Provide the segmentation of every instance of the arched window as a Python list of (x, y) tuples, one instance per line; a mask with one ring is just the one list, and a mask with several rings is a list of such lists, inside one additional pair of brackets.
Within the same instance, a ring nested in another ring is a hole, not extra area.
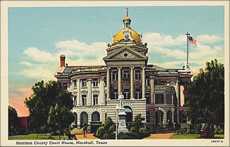
[(92, 116), (91, 121), (94, 122), (99, 122), (100, 120), (100, 113), (96, 111), (92, 113)]
[(83, 126), (88, 124), (88, 114), (85, 112), (81, 112), (80, 117), (80, 127), (84, 127)]
[(126, 114), (126, 122), (132, 122), (133, 118), (133, 113), (132, 109), (128, 106), (124, 106)]

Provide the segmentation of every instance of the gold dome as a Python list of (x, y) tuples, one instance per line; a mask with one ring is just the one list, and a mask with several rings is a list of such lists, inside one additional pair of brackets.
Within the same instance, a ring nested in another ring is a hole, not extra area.
[(138, 44), (141, 43), (141, 35), (137, 32), (135, 31), (131, 28), (124, 28), (122, 29), (113, 36), (112, 42), (115, 43), (122, 41), (124, 41), (126, 39), (125, 34), (127, 32), (129, 32), (131, 40), (136, 43)]
[(128, 8), (127, 11), (126, 16), (123, 17), (123, 21), (124, 27), (118, 32), (114, 35), (113, 34), (112, 43), (116, 43), (122, 41), (132, 41), (137, 44), (140, 44), (141, 42), (141, 35), (137, 32), (133, 30), (130, 26), (131, 22), (131, 20), (128, 15)]

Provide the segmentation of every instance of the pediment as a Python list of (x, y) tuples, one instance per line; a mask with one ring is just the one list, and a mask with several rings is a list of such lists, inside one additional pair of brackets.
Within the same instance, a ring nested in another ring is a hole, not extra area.
[(114, 52), (109, 55), (108, 55), (103, 59), (106, 60), (143, 60), (147, 59), (147, 57), (138, 52), (135, 51), (129, 48), (124, 48), (122, 49), (118, 49)]

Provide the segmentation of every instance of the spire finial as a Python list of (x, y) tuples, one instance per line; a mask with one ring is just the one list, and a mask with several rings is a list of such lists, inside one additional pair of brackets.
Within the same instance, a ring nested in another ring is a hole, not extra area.
[(124, 16), (123, 21), (125, 29), (126, 28), (130, 26), (131, 20), (128, 15), (128, 8), (126, 8), (126, 16)]

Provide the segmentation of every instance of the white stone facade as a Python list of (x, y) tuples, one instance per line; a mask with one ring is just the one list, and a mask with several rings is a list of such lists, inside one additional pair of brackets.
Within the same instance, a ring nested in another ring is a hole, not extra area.
[[(104, 122), (105, 117), (111, 117), (115, 123), (116, 111), (116, 106), (119, 102), (118, 95), (123, 94), (125, 98), (123, 101), (123, 105), (127, 110), (128, 118), (128, 122), (133, 121), (135, 116), (139, 114), (144, 118), (144, 123), (151, 128), (162, 127), (166, 127), (170, 121), (173, 125), (176, 123), (180, 123), (179, 112), (181, 105), (181, 98), (185, 98), (183, 90), (184, 90), (191, 77), (191, 72), (183, 69), (166, 69), (155, 65), (149, 64), (147, 54), (148, 50), (147, 45), (141, 42), (141, 36), (136, 32), (131, 29), (130, 24), (131, 20), (128, 18), (124, 18), (123, 22), (125, 22), (123, 31), (130, 31), (130, 35), (133, 35), (131, 40), (127, 38), (122, 39), (122, 31), (113, 36), (113, 43), (108, 45), (107, 54), (103, 59), (106, 65), (96, 66), (63, 66), (63, 59), (61, 70), (55, 75), (57, 79), (63, 86), (65, 88), (72, 93), (74, 106), (73, 111), (76, 116), (76, 123), (81, 126), (85, 123), (91, 124), (93, 122)], [(181, 86), (185, 86), (182, 89)]]

